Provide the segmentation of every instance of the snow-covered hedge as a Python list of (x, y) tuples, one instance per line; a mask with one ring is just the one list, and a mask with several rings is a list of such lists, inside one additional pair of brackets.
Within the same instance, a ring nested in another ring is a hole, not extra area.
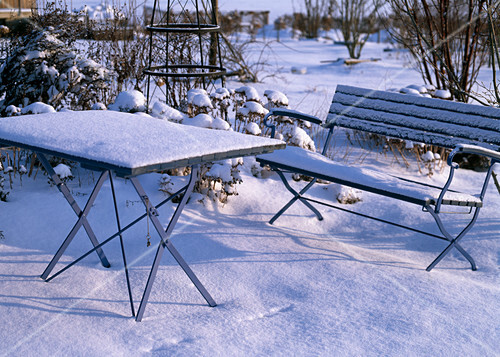
[(0, 174), (0, 201), (7, 201), (7, 197), (9, 193), (4, 186), (5, 179), (3, 175)]
[(28, 35), (19, 38), (15, 40), (12, 52), (0, 68), (0, 95), (5, 97), (0, 103), (0, 114), (7, 115), (18, 114), (6, 108), (12, 106), (24, 108), (33, 103), (40, 102), (48, 104), (57, 109), (64, 107), (76, 110), (90, 109), (94, 103), (106, 101), (113, 78), (113, 73), (90, 59), (82, 58), (76, 53), (75, 49), (70, 47), (58, 38), (59, 32), (51, 28), (35, 30)]
[[(220, 130), (235, 130), (251, 135), (270, 135), (270, 130), (264, 126), (263, 119), (272, 107), (288, 107), (288, 98), (281, 92), (274, 90), (268, 90), (264, 91), (265, 103), (263, 103), (261, 97), (255, 88), (248, 86), (243, 86), (234, 90), (219, 88), (212, 93), (208, 93), (202, 89), (193, 89), (188, 91), (181, 110), (175, 109), (162, 102), (155, 102), (150, 110), (151, 115), (158, 118), (189, 125)], [(236, 185), (241, 182), (239, 171), (240, 167), (244, 163), (242, 159), (234, 159), (204, 165), (201, 169), (200, 179), (195, 189), (202, 199), (206, 197), (222, 202), (226, 202), (228, 196), (237, 194)], [(278, 127), (278, 138), (285, 140), (289, 144), (315, 151), (315, 146), (314, 142), (306, 131), (307, 125), (299, 121), (276, 118)], [(160, 190), (169, 194), (173, 191), (171, 179), (168, 174), (160, 180)], [(249, 158), (249, 163), (251, 170), (254, 175), (263, 177), (262, 168)], [(230, 108), (235, 117), (229, 118)], [(180, 170), (180, 174), (185, 175), (187, 170)], [(178, 174), (171, 170), (170, 175)], [(116, 106), (112, 105), (110, 109)]]

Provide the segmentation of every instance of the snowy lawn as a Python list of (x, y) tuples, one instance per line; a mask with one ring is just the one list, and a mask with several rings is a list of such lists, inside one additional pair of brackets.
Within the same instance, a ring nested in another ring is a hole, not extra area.
[[(0, 311), (2, 322), (0, 349), (4, 355), (253, 355), (495, 355), (499, 350), (499, 254), (497, 234), (500, 228), (498, 199), (492, 185), (489, 194), (489, 204), (463, 245), (477, 260), (480, 269), (473, 273), (465, 260), (455, 253), (449, 255), (430, 273), (423, 270), (444, 246), (444, 242), (323, 208), (326, 219), (320, 223), (306, 210), (296, 205), (272, 226), (265, 223), (288, 197), (275, 176), (264, 181), (245, 173), (239, 196), (226, 206), (205, 207), (198, 203), (189, 204), (178, 224), (173, 242), (218, 303), (218, 307), (210, 308), (169, 254), (165, 254), (143, 321), (137, 324), (130, 315), (118, 241), (114, 241), (104, 248), (113, 267), (104, 269), (94, 254), (49, 283), (44, 282), (38, 277), (74, 221), (74, 215), (55, 187), (49, 187), (41, 175), (36, 181), (24, 180), (22, 189), (18, 184), (10, 203), (1, 205), (4, 236), (0, 249)], [(146, 225), (146, 221), (124, 234), (135, 300), (140, 299), (155, 249), (146, 247)], [(364, 195), (364, 202), (356, 204), (360, 209), (428, 229), (434, 229), (430, 215), (422, 213), (419, 208)], [(109, 189), (105, 186), (88, 218), (100, 237), (112, 233), (115, 226)], [(120, 179), (117, 183), (123, 223), (130, 221), (144, 211), (130, 184)], [(91, 247), (88, 238), (81, 232), (61, 260), (66, 263)], [(90, 192), (89, 177), (82, 177), (83, 187), (73, 181), (70, 186), (81, 206)], [(152, 174), (140, 178), (156, 202), (163, 196), (156, 192), (159, 175)], [(319, 185), (312, 194), (326, 198), (330, 192)], [(174, 206), (159, 211), (165, 223)]]
[[(243, 182), (238, 188), (239, 196), (231, 197), (226, 205), (191, 203), (187, 206), (174, 232), (173, 242), (219, 305), (211, 309), (169, 254), (165, 253), (142, 323), (136, 323), (130, 313), (119, 244), (117, 239), (103, 248), (113, 267), (103, 269), (95, 253), (47, 284), (38, 278), (75, 221), (75, 216), (61, 194), (39, 171), (36, 180), (15, 178), (8, 203), (0, 202), (0, 227), (4, 237), (0, 242), (0, 356), (135, 356), (148, 355), (171, 356), (265, 356), (270, 355), (345, 356), (496, 356), (500, 351), (500, 241), (500, 199), (491, 182), (484, 207), (475, 226), (461, 244), (477, 261), (479, 269), (474, 273), (456, 251), (449, 255), (429, 274), (425, 268), (445, 246), (445, 242), (322, 207), (324, 221), (318, 222), (308, 209), (297, 203), (272, 226), (266, 223), (290, 197), (276, 176), (260, 180), (250, 174), (250, 158), (242, 169)], [(347, 55), (344, 48), (321, 42), (287, 40), (287, 47), (276, 44), (276, 57), (283, 68), (281, 75), (256, 86), (261, 93), (266, 89), (281, 90), (290, 98), (290, 107), (325, 117), (335, 85), (341, 83), (381, 89), (421, 83), (418, 74), (407, 66), (402, 56), (383, 53), (384, 44), (368, 43), (365, 57), (379, 57), (383, 60), (349, 67), (339, 64), (319, 64), (320, 59), (330, 60)], [(426, 230), (436, 230), (432, 217), (415, 206), (363, 193), (363, 200), (352, 208)], [(147, 224), (144, 220), (124, 235), (135, 300), (140, 298), (155, 251), (154, 245), (146, 248)], [(111, 195), (107, 182), (88, 218), (100, 240), (115, 232), (115, 223)], [(144, 209), (130, 183), (120, 179), (116, 181), (122, 225), (142, 214)], [(68, 185), (81, 207), (85, 204), (96, 177), (82, 169)], [(60, 261), (67, 264), (91, 247), (89, 240), (81, 230)], [(373, 155), (363, 161), (362, 166), (395, 173), (405, 169), (388, 159)], [(153, 200), (158, 203), (164, 196), (158, 190), (159, 174), (150, 174), (139, 177)], [(310, 191), (313, 196), (334, 198), (335, 187), (319, 185)], [(170, 204), (160, 208), (160, 217), (165, 225), (175, 206)], [(429, 182), (442, 184), (447, 176), (446, 169), (429, 178)], [(350, 149), (341, 142), (336, 144), (339, 159)], [(308, 68), (305, 75), (291, 74), (292, 66)], [(467, 172), (479, 186), (481, 173)], [(407, 174), (420, 176), (413, 166)], [(180, 186), (185, 178), (175, 177), (175, 183)], [(352, 152), (348, 158), (356, 162), (357, 154)], [(233, 89), (241, 84), (228, 83)]]

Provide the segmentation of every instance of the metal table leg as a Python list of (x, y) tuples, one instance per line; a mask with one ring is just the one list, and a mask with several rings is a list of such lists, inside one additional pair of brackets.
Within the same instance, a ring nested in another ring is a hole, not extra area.
[(150, 202), (148, 197), (138, 179), (134, 177), (130, 178), (132, 183), (146, 208), (147, 214), (153, 225), (160, 236), (160, 242), (158, 246), (156, 254), (136, 317), (136, 321), (141, 321), (147, 304), (163, 253), (166, 247), (172, 255), (211, 307), (217, 306), (215, 302), (208, 292), (185, 261), (170, 241), (169, 238), (187, 202), (195, 184), (198, 170), (198, 165), (192, 167), (190, 180), (182, 198), (175, 211), (170, 221), (166, 230), (164, 230), (162, 225), (158, 218), (158, 213), (155, 208)]
[[(104, 182), (109, 176), (109, 171), (103, 171), (96, 184), (83, 211), (80, 208), (74, 199), (66, 185), (61, 180), (55, 172), (45, 156), (41, 153), (36, 153), (38, 158), (46, 170), (50, 178), (51, 178), (70, 205), (77, 216), (79, 217), (76, 223), (41, 276), (45, 281), (72, 240), (82, 225), (86, 231), (88, 236), (94, 247), (98, 247), (99, 243), (86, 217), (88, 214)], [(97, 248), (96, 251), (104, 267), (108, 268), (110, 265), (104, 253), (101, 248)]]

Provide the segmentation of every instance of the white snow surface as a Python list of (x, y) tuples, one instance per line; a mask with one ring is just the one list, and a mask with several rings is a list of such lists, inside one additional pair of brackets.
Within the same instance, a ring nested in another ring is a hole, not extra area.
[[(170, 239), (219, 305), (211, 309), (168, 253), (164, 254), (142, 323), (134, 322), (128, 302), (119, 241), (114, 240), (103, 248), (113, 266), (105, 270), (94, 253), (47, 284), (38, 278), (76, 221), (75, 215), (56, 187), (49, 186), (41, 170), (34, 180), (23, 174), (22, 184), (16, 175), (7, 203), (0, 201), (0, 356), (380, 356), (498, 356), (500, 349), (500, 220), (500, 200), (494, 184), (490, 182), (478, 221), (460, 243), (478, 262), (478, 271), (471, 271), (466, 261), (454, 249), (429, 273), (424, 268), (447, 246), (447, 242), (324, 207), (317, 207), (325, 218), (319, 222), (307, 207), (297, 202), (271, 226), (267, 222), (292, 197), (277, 176), (262, 170), (262, 180), (252, 176), (249, 157), (241, 169), (242, 183), (225, 205), (198, 204), (195, 199), (186, 207)], [(283, 31), (279, 40), (268, 44), (276, 56), (267, 61), (278, 74), (254, 85), (260, 94), (269, 89), (279, 90), (290, 99), (290, 107), (325, 119), (337, 83), (382, 90), (424, 83), (404, 53), (382, 52), (388, 44), (367, 42), (361, 57), (382, 59), (353, 66), (319, 62), (347, 57), (346, 47), (313, 40), (296, 41)], [(406, 175), (441, 186), (449, 173), (436, 166), (432, 177), (423, 177), (414, 164), (408, 169), (389, 156), (362, 153), (347, 145), (340, 135), (334, 137), (333, 152), (337, 161), (352, 161), (362, 169), (368, 168), (399, 176)], [(347, 208), (437, 233), (436, 224), (420, 207), (363, 192), (363, 200)], [(150, 226), (152, 247), (146, 247), (147, 224), (144, 220), (123, 235), (137, 309), (159, 239)], [(100, 241), (117, 231), (109, 182), (105, 184), (87, 217)], [(115, 184), (122, 227), (144, 213), (144, 208), (129, 182), (116, 178)], [(271, 10), (270, 17), (301, 10), (300, 3), (294, 1), (220, 0), (221, 9)], [(88, 170), (73, 170), (75, 179), (67, 183), (80, 207), (84, 206), (96, 179)], [(61, 268), (92, 247), (82, 229), (67, 249), (56, 269)], [(458, 189), (473, 190), (482, 184), (483, 173), (458, 170), (455, 178)], [(162, 175), (154, 173), (139, 177), (154, 204), (166, 198), (157, 188)], [(443, 216), (455, 234), (466, 225), (468, 216), (452, 214)], [(307, 192), (315, 199), (333, 199), (332, 192), (317, 184)], [(175, 206), (170, 202), (157, 211), (165, 228)], [(479, 72), (479, 80), (490, 83), (492, 71), (485, 67)], [(306, 68), (307, 73), (298, 77), (289, 71), (291, 67)], [(174, 177), (175, 191), (187, 182), (185, 177)], [(243, 83), (227, 80), (228, 89), (241, 87)], [(245, 60), (260, 59), (259, 47)], [(305, 182), (291, 182), (293, 189), (300, 190)], [(274, 32), (271, 26), (264, 29), (269, 40)], [(102, 1), (90, 0), (93, 7)], [(10, 176), (4, 173), (6, 187)]]
[(21, 116), (0, 119), (0, 137), (18, 143), (23, 143), (61, 153), (126, 168), (136, 168), (161, 163), (165, 163), (234, 150), (256, 148), (276, 145), (280, 141), (259, 137), (247, 136), (243, 134), (221, 130), (215, 131), (178, 124), (153, 118), (149, 116), (107, 111), (84, 111)]

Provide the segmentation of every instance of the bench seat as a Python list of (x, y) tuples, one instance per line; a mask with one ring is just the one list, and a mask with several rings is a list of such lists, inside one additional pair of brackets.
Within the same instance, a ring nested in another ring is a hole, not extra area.
[[(343, 164), (334, 162), (319, 153), (312, 152), (298, 147), (288, 146), (286, 149), (267, 154), (259, 155), (258, 160), (263, 164), (270, 164), (283, 170), (295, 172), (323, 180), (345, 185), (358, 189), (394, 198), (423, 206), (430, 205), (435, 205), (443, 187), (432, 186), (372, 170), (357, 166), (347, 166)], [(442, 204), (447, 205), (474, 207), (482, 207), (482, 202), (480, 198), (474, 195), (448, 190), (445, 195)]]

